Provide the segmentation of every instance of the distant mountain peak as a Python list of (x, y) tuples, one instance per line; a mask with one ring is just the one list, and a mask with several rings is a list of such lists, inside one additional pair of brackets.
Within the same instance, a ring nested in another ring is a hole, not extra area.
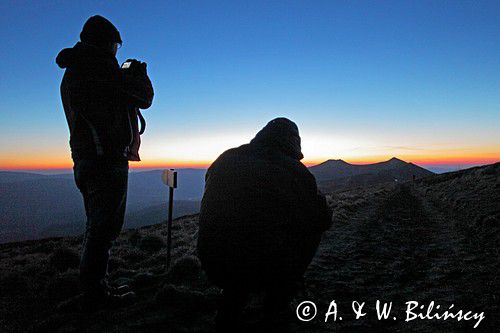
[(345, 182), (355, 183), (358, 179), (366, 183), (370, 178), (370, 182), (393, 180), (395, 179), (402, 180), (411, 180), (415, 174), (417, 178), (432, 174), (433, 173), (420, 167), (404, 161), (395, 157), (393, 157), (388, 160), (370, 164), (351, 164), (340, 159), (330, 159), (309, 169), (316, 178), (317, 181), (331, 181), (343, 178)]
[(328, 159), (328, 160), (324, 162), (325, 164), (325, 162), (332, 163), (337, 163), (348, 164), (350, 163), (343, 161), (345, 160), (339, 159)]
[(383, 163), (397, 165), (404, 165), (408, 164), (408, 163), (398, 158), (394, 157), (393, 157), (388, 160), (384, 162), (380, 162), (381, 164)]

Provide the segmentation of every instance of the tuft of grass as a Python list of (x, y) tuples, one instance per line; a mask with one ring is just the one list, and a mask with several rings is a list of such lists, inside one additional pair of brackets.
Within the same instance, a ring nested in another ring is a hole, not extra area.
[(183, 256), (174, 262), (167, 274), (167, 280), (173, 283), (180, 284), (178, 283), (187, 284), (199, 281), (201, 274), (201, 264), (199, 259), (195, 256)]
[(146, 252), (151, 254), (154, 253), (159, 252), (165, 245), (163, 239), (158, 236), (153, 235), (149, 235), (144, 237), (139, 241), (139, 249)]
[(136, 248), (130, 248), (123, 251), (120, 254), (120, 258), (122, 258), (125, 262), (124, 267), (127, 267), (131, 265), (137, 264), (148, 258), (147, 257), (146, 254), (142, 251)]

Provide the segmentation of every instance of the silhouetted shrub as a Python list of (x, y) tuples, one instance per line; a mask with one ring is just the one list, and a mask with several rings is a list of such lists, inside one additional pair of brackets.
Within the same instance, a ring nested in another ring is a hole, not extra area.
[(160, 251), (165, 245), (163, 239), (157, 236), (151, 235), (149, 237), (149, 235), (142, 238), (139, 243), (139, 248), (144, 251), (150, 253), (154, 253)]
[(201, 275), (201, 264), (199, 259), (195, 256), (184, 256), (175, 261), (169, 270), (167, 274), (167, 281), (174, 283), (188, 283), (195, 282), (199, 280)]
[(49, 257), (49, 264), (53, 267), (59, 272), (63, 272), (71, 268), (78, 268), (80, 259), (77, 252), (71, 249), (67, 248), (57, 248)]

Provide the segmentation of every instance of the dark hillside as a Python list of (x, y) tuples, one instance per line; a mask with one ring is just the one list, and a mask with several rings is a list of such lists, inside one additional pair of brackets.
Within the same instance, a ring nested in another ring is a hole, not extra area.
[[(293, 332), (329, 332), (333, 330), (401, 332), (448, 332), (471, 331), (476, 321), (436, 320), (416, 320), (405, 322), (405, 301), (414, 300), (427, 305), (431, 301), (447, 309), (452, 303), (458, 310), (484, 312), (485, 318), (478, 327), (477, 332), (493, 332), (499, 327), (500, 253), (499, 241), (500, 163), (448, 174), (430, 176), (415, 182), (380, 184), (369, 187), (335, 192), (328, 196), (328, 201), (334, 211), (334, 226), (324, 235), (316, 255), (305, 276), (305, 289), (293, 302), (293, 309), (304, 300), (314, 300), (322, 314), (310, 322), (299, 322), (292, 311), (290, 322)], [(208, 283), (196, 260), (197, 216), (193, 215), (174, 220), (173, 245), (174, 265), (169, 272), (165, 272), (165, 254), (166, 226), (161, 224), (123, 232), (112, 255), (110, 280), (132, 284), (138, 295), (136, 302), (111, 310), (102, 310), (89, 314), (79, 312), (77, 293), (78, 287), (77, 272), (80, 238), (57, 238), (0, 245), (0, 326), (3, 332), (32, 330), (47, 332), (105, 331), (110, 332), (149, 332), (153, 331), (214, 332), (213, 321), (219, 290)], [(257, 323), (261, 317), (261, 297), (256, 295), (245, 311), (244, 321), (251, 331), (260, 331)], [(393, 303), (395, 320), (378, 321), (373, 311), (376, 299)], [(330, 301), (336, 299), (344, 320), (324, 323), (324, 315)], [(369, 314), (362, 319), (354, 320), (349, 303), (354, 300), (364, 301)]]
[(7, 183), (11, 183), (16, 182), (33, 180), (46, 178), (46, 176), (44, 175), (34, 173), (24, 172), (2, 171), (0, 171), (0, 184)]
[[(69, 236), (77, 234), (83, 230), (85, 216), (81, 196), (74, 182), (73, 174), (53, 175), (41, 175), (32, 173), (10, 172), (0, 172), (0, 243), (33, 239), (48, 237)], [(152, 222), (139, 223), (135, 217), (138, 213), (146, 210), (158, 212), (158, 208), (151, 208), (165, 204), (168, 196), (168, 189), (161, 181), (161, 170), (135, 171), (129, 174), (129, 188), (127, 200), (127, 212), (131, 217), (130, 225), (137, 226), (156, 223), (160, 221), (156, 218)], [(174, 199), (184, 202), (177, 205), (180, 212), (179, 216), (198, 211), (185, 208), (201, 200), (204, 187), (205, 169), (178, 169), (178, 176), (179, 187), (176, 191)]]

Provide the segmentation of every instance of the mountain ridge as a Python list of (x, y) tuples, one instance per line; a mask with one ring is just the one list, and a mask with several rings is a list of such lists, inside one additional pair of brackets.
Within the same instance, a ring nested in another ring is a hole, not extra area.
[(412, 180), (432, 175), (434, 173), (426, 169), (412, 163), (406, 162), (393, 156), (390, 160), (369, 164), (352, 164), (340, 159), (330, 160), (308, 168), (315, 177), (321, 190), (328, 192), (354, 186), (365, 186), (394, 181), (399, 182)]

